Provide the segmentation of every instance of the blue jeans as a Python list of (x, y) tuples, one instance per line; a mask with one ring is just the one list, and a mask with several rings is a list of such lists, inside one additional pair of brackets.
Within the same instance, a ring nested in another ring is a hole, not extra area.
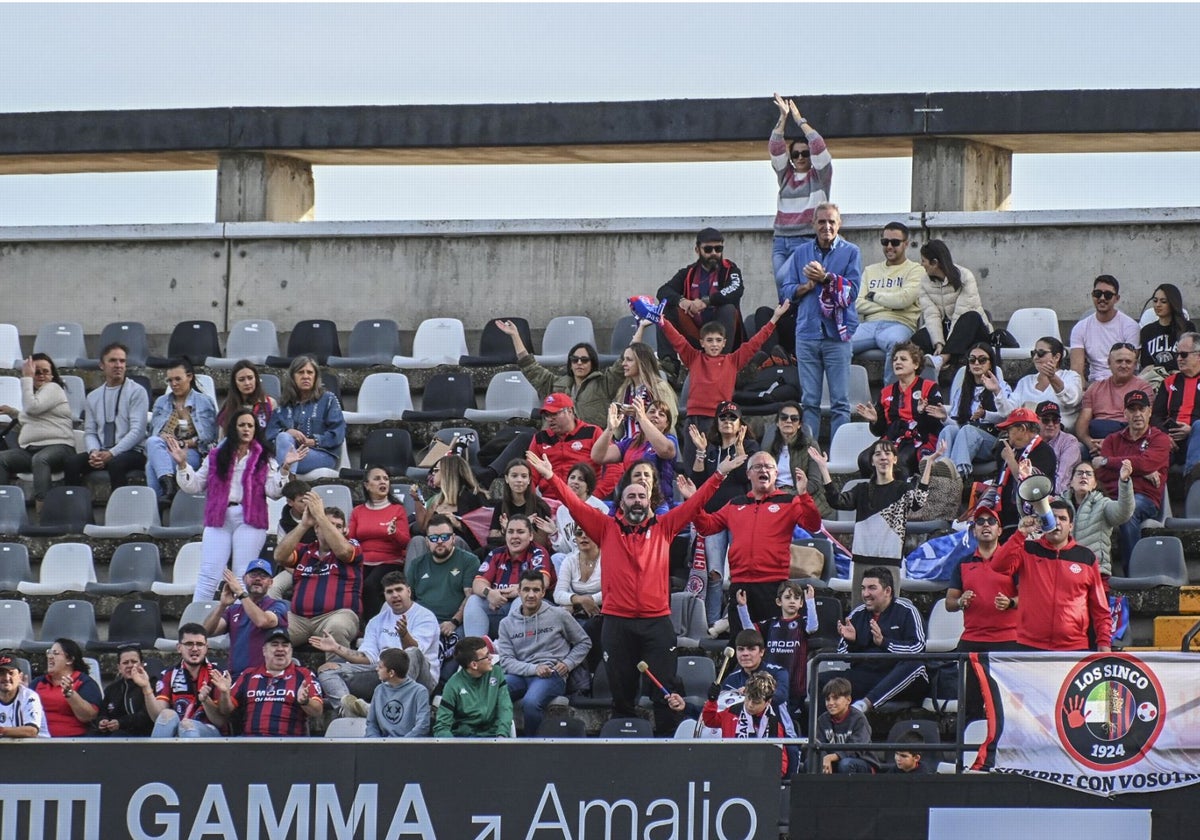
[[(167, 449), (166, 443), (163, 437), (155, 435), (147, 438), (145, 446), (146, 454), (146, 465), (145, 469), (147, 484), (157, 495), (161, 495), (159, 479), (165, 476), (175, 476), (176, 466)], [(201, 454), (195, 449), (185, 449), (186, 460), (194, 469), (198, 469), (201, 463)]]
[(889, 320), (875, 320), (858, 324), (851, 343), (854, 355), (873, 349), (881, 349), (885, 354), (883, 381), (885, 385), (893, 383), (896, 378), (891, 362), (893, 352), (896, 345), (908, 340), (913, 334), (914, 330), (905, 324)]
[[(1124, 566), (1121, 574), (1128, 575), (1129, 571), (1129, 563), (1134, 547), (1141, 535), (1141, 525), (1146, 519), (1157, 518), (1160, 514), (1160, 507), (1150, 498), (1141, 494), (1135, 494), (1135, 511), (1129, 520), (1117, 527), (1120, 539), (1120, 556)], [(1113, 574), (1117, 575), (1117, 571), (1114, 564)]]
[(521, 701), (524, 719), (524, 735), (529, 736), (535, 735), (543, 719), (545, 708), (554, 697), (566, 694), (566, 685), (564, 679), (556, 673), (549, 677), (505, 675), (509, 691), (514, 704)]
[(492, 639), (496, 638), (500, 620), (508, 614), (513, 604), (513, 600), (506, 601), (501, 607), (493, 609), (485, 596), (473, 595), (468, 598), (464, 609), (463, 632), (464, 636), (488, 636)]
[[(322, 450), (311, 449), (308, 455), (292, 467), (292, 472), (298, 475), (307, 473), (317, 469), (335, 469), (339, 459), (333, 455)], [(275, 442), (277, 463), (282, 464), (289, 453), (296, 448), (296, 440), (287, 432), (281, 432), (276, 438)], [(349, 512), (345, 512), (348, 517)]]
[(782, 269), (795, 249), (806, 242), (811, 240), (814, 236), (781, 236), (777, 235), (773, 237), (772, 251), (773, 270), (777, 288), (782, 281), (783, 274)]
[(172, 709), (165, 709), (156, 720), (150, 737), (155, 738), (213, 738), (222, 737), (220, 731), (214, 726), (208, 723), (191, 719), (181, 720), (176, 712)]
[(823, 381), (828, 381), (831, 406), (831, 438), (841, 426), (850, 421), (850, 407), (848, 393), (848, 373), (852, 355), (852, 342), (843, 342), (833, 338), (815, 339), (805, 339), (797, 335), (796, 352), (799, 378), (801, 387), (804, 422), (815, 438), (819, 433), (821, 416), (820, 405)]
[(970, 425), (959, 427), (947, 423), (939, 437), (940, 441), (946, 442), (947, 455), (955, 464), (960, 474), (970, 474), (974, 460), (985, 460), (992, 457), (995, 452), (998, 441), (994, 436), (978, 427)]
[(704, 598), (707, 622), (710, 627), (723, 616), (721, 608), (722, 604), (727, 554), (730, 539), (728, 530), (724, 530), (705, 538), (705, 556), (707, 565), (706, 586)]

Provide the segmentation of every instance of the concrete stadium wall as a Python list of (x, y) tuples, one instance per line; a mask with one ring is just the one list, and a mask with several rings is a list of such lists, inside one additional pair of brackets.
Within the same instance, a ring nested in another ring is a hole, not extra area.
[[(428, 316), (457, 315), (471, 328), (493, 314), (525, 315), (536, 330), (558, 313), (590, 315), (604, 339), (608, 327), (627, 310), (623, 302), (630, 294), (651, 293), (691, 258), (695, 230), (710, 224), (727, 232), (727, 254), (741, 266), (748, 286), (742, 309), (775, 302), (770, 262), (771, 220), (767, 217), (449, 222), (268, 223), (54, 228), (0, 228), (0, 281), (7, 292), (2, 321), (15, 323), (25, 337), (50, 320), (79, 321), (92, 336), (111, 320), (142, 320), (152, 335), (166, 335), (179, 319), (208, 318), (224, 329), (241, 318), (270, 318), (285, 332), (301, 317), (327, 317), (348, 331), (355, 321), (371, 315), (395, 318), (406, 332)], [(1123, 309), (1135, 315), (1158, 282), (1176, 282), (1194, 311), (1200, 260), (1200, 208), (1155, 210), (992, 212), (846, 216), (843, 234), (864, 249), (865, 263), (880, 259), (877, 235), (884, 222), (897, 217), (914, 228), (913, 248), (932, 237), (947, 240), (957, 261), (976, 273), (985, 305), (1001, 321), (1022, 306), (1055, 306), (1066, 325), (1091, 310), (1087, 292), (1095, 275), (1108, 272), (1122, 280)]]

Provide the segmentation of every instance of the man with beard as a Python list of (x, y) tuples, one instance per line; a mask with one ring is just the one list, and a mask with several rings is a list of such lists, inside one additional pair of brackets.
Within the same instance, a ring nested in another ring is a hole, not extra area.
[(892, 361), (894, 348), (912, 337), (921, 315), (919, 299), (921, 280), (926, 274), (920, 264), (907, 256), (910, 232), (905, 224), (894, 220), (885, 226), (881, 239), (884, 261), (867, 266), (863, 272), (862, 283), (856, 303), (859, 325), (852, 342), (853, 353), (859, 354), (872, 349), (884, 350), (883, 382), (886, 387), (897, 380)]
[(461, 636), (466, 606), (472, 596), (471, 587), (479, 568), (479, 558), (456, 544), (453, 523), (443, 514), (433, 514), (426, 526), (426, 537), (431, 551), (409, 560), (406, 565), (406, 576), (410, 583), (414, 600), (434, 613), (439, 623), (440, 647), (437, 663), (431, 666), (441, 670), (441, 682), (448, 678), (456, 666), (453, 659), (454, 647)]
[(700, 326), (715, 321), (724, 327), (731, 351), (737, 349), (743, 339), (740, 301), (745, 291), (740, 270), (736, 264), (724, 258), (724, 235), (714, 228), (706, 228), (697, 233), (695, 251), (698, 258), (696, 262), (679, 270), (668, 282), (659, 288), (656, 296), (667, 304), (662, 316), (695, 347), (700, 350)]
[(264, 666), (244, 672), (233, 685), (227, 672), (214, 672), (213, 683), (221, 690), (220, 715), (227, 720), (236, 708), (242, 708), (244, 721), (242, 735), (256, 737), (301, 737), (309, 734), (309, 721), (322, 717), (324, 707), (321, 688), (311, 671), (295, 663), (288, 629), (276, 628), (269, 633), (263, 649)]
[(220, 714), (218, 706), (222, 693), (212, 679), (217, 670), (207, 661), (208, 641), (204, 627), (195, 623), (187, 623), (179, 628), (177, 649), (181, 657), (179, 666), (165, 671), (158, 683), (157, 693), (151, 689), (148, 675), (141, 665), (137, 666), (130, 677), (143, 691), (146, 711), (155, 722), (151, 737), (170, 737), (193, 738), (220, 737), (224, 719)]
[[(621, 493), (616, 516), (609, 516), (579, 500), (554, 473), (548, 460), (530, 451), (526, 457), (531, 466), (556, 489), (577, 524), (600, 547), (604, 565), (601, 581), (603, 625), (601, 640), (613, 694), (614, 716), (633, 717), (640, 679), (638, 662), (645, 661), (650, 671), (662, 678), (675, 674), (676, 664), (673, 653), (676, 637), (670, 620), (669, 551), (672, 539), (689, 524), (706, 502), (713, 496), (726, 476), (745, 462), (745, 454), (721, 462), (712, 476), (684, 503), (659, 517), (652, 512), (648, 489), (633, 481)], [(660, 692), (653, 692), (656, 732), (665, 733), (672, 729), (673, 716)]]
[(1089, 632), (1094, 634), (1096, 651), (1111, 651), (1111, 614), (1095, 555), (1072, 539), (1073, 511), (1068, 503), (1057, 500), (1049, 504), (1057, 526), (1036, 540), (1029, 537), (1042, 527), (1036, 517), (1028, 516), (1021, 520), (1018, 535), (1003, 545), (993, 557), (992, 566), (997, 573), (1015, 576), (1018, 581), (1019, 608), (1016, 638), (1018, 649), (1048, 651), (1085, 651), (1090, 649)]
[(250, 562), (240, 582), (229, 568), (223, 570), (224, 583), (220, 595), (221, 610), (212, 610), (205, 616), (204, 627), (209, 636), (217, 636), (228, 632), (230, 637), (229, 671), (235, 679), (242, 671), (263, 665), (262, 651), (267, 635), (274, 627), (287, 626), (288, 602), (269, 597), (268, 591), (273, 581), (271, 564), (260, 557)]

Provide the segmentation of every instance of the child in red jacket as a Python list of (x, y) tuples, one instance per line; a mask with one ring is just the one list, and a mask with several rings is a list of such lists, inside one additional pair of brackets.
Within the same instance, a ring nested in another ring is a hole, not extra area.
[[(713, 683), (701, 714), (704, 724), (711, 728), (720, 728), (723, 738), (786, 738), (782, 724), (772, 709), (771, 702), (777, 686), (774, 676), (765, 672), (756, 672), (749, 677), (744, 688), (744, 700), (723, 710), (718, 710), (717, 699), (722, 689), (720, 683)], [(788, 773), (788, 759), (786, 751), (781, 745), (781, 776), (786, 777)]]

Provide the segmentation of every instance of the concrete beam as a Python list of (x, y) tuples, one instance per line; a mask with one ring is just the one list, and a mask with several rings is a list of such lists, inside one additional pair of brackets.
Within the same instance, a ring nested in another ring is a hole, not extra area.
[(250, 153), (229, 153), (221, 156), (218, 168), (216, 207), (216, 221), (221, 222), (243, 222), (258, 221), (281, 222), (312, 221), (315, 202), (315, 191), (311, 164), (296, 159), (272, 154)]
[(990, 211), (1007, 209), (1011, 196), (1011, 172), (1012, 152), (998, 147), (956, 138), (917, 138), (913, 145), (911, 209), (916, 212), (951, 211)]

